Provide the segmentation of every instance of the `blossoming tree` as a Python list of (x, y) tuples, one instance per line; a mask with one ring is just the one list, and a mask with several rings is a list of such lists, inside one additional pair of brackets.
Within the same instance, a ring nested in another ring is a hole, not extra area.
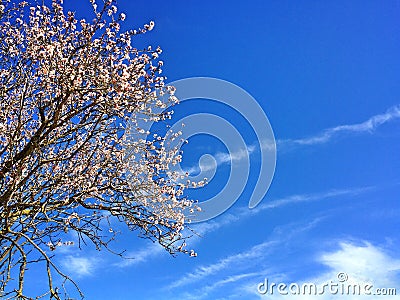
[[(168, 139), (162, 136), (151, 135), (151, 139), (143, 139), (139, 121), (161, 121), (171, 117), (171, 113), (156, 113), (157, 109), (176, 103), (172, 88), (166, 86), (160, 74), (162, 62), (158, 60), (161, 48), (136, 49), (130, 42), (136, 36), (154, 28), (153, 21), (138, 30), (120, 32), (120, 24), (126, 16), (119, 13), (111, 0), (99, 7), (92, 1), (93, 21), (78, 20), (72, 12), (64, 12), (62, 0), (53, 0), (50, 4), (31, 7), (25, 2), (14, 3), (10, 0), (0, 0), (0, 213), (1, 217), (0, 240), (0, 297), (5, 298), (29, 299), (24, 292), (24, 277), (31, 264), (43, 265), (48, 281), (44, 294), (56, 299), (61, 299), (61, 289), (54, 284), (54, 276), (60, 276), (66, 281), (74, 283), (54, 262), (53, 257), (59, 247), (74, 243), (80, 247), (90, 240), (98, 249), (109, 248), (109, 242), (114, 239), (116, 232), (111, 226), (111, 219), (115, 218), (140, 234), (157, 242), (171, 253), (186, 252), (183, 232), (185, 219), (183, 211), (194, 204), (181, 195), (185, 186), (173, 180), (175, 176), (168, 171), (170, 165), (180, 161), (179, 149), (168, 147)], [(135, 130), (127, 135), (125, 131), (128, 123)], [(177, 132), (171, 138), (180, 138)]]

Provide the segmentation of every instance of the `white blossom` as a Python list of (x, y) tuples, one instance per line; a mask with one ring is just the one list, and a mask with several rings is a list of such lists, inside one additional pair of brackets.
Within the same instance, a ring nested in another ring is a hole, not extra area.
[[(8, 0), (0, 4), (0, 80), (0, 181), (1, 217), (0, 242), (3, 248), (0, 257), (11, 255), (9, 276), (17, 282), (25, 275), (18, 270), (29, 270), (29, 264), (39, 259), (53, 265), (48, 250), (57, 252), (61, 246), (73, 246), (74, 242), (68, 240), (67, 234), (78, 236), (80, 246), (90, 240), (99, 249), (106, 247), (119, 231), (110, 227), (111, 219), (119, 220), (132, 230), (139, 229), (143, 235), (159, 243), (171, 253), (183, 252), (196, 256), (184, 248), (185, 209), (195, 207), (193, 201), (184, 198), (185, 185), (178, 183), (181, 175), (170, 171), (172, 166), (182, 160), (179, 150), (168, 146), (172, 140), (181, 136), (181, 132), (144, 139), (141, 135), (152, 135), (149, 131), (136, 125), (128, 135), (126, 123), (138, 124), (138, 114), (146, 122), (165, 120), (172, 117), (172, 112), (162, 114), (154, 112), (178, 103), (174, 87), (165, 87), (165, 77), (158, 76), (164, 63), (157, 58), (162, 52), (161, 47), (139, 50), (133, 47), (134, 35), (154, 29), (154, 21), (136, 30), (120, 33), (120, 22), (127, 17), (122, 12), (119, 18), (113, 17), (119, 9), (109, 0), (98, 10), (94, 0), (90, 0), (96, 16), (96, 20), (78, 20), (72, 12), (64, 12), (61, 0), (53, 0), (50, 7), (43, 5), (31, 6), (28, 14), (23, 15), (23, 5), (14, 7)], [(21, 298), (24, 291), (10, 287), (12, 293)], [(52, 298), (58, 299), (56, 289), (48, 287)], [(1, 293), (8, 290), (7, 281), (0, 284)], [(51, 270), (48, 281), (57, 274)], [(189, 184), (200, 186), (203, 182)]]

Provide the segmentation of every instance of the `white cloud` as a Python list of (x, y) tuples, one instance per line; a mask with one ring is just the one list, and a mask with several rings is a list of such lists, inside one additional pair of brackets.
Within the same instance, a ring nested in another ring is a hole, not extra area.
[[(298, 222), (287, 225), (284, 229), (281, 227), (276, 228), (273, 233), (273, 238), (253, 246), (246, 250), (226, 257), (206, 266), (201, 266), (173, 281), (167, 288), (172, 289), (196, 283), (215, 275), (220, 274), (224, 271), (228, 272), (237, 272), (240, 270), (247, 269), (252, 266), (257, 266), (258, 263), (264, 261), (272, 252), (277, 250), (279, 246), (303, 232), (308, 231), (315, 227), (323, 218), (316, 218), (307, 224), (299, 226)], [(258, 270), (257, 275), (262, 270)]]
[(365, 281), (370, 280), (384, 284), (393, 283), (394, 279), (395, 271), (400, 271), (400, 261), (390, 257), (384, 250), (371, 244), (370, 242), (365, 242), (360, 246), (355, 245), (350, 242), (341, 242), (339, 251), (322, 254), (318, 260), (331, 268), (335, 272), (340, 272), (345, 271), (355, 277)]
[(63, 257), (63, 262), (62, 264), (69, 273), (72, 273), (79, 277), (88, 276), (93, 274), (95, 269), (96, 269), (96, 263), (95, 259), (86, 257), (81, 257), (69, 255), (64, 258)]
[(331, 128), (325, 130), (320, 134), (306, 138), (298, 139), (277, 140), (278, 147), (294, 145), (311, 145), (327, 143), (335, 137), (341, 134), (352, 133), (356, 133), (371, 132), (380, 126), (393, 120), (400, 118), (400, 105), (395, 105), (387, 110), (385, 113), (376, 115), (361, 123), (346, 125), (342, 125)]
[(158, 256), (162, 253), (167, 252), (159, 244), (155, 243), (152, 243), (147, 246), (137, 251), (131, 252), (123, 256), (126, 256), (126, 258), (122, 260), (115, 264), (115, 266), (120, 267), (127, 267), (131, 266), (148, 261), (151, 258), (157, 257)]
[(207, 286), (202, 290), (207, 293), (217, 288), (227, 284), (230, 283), (236, 282), (245, 278), (247, 278), (259, 275), (261, 273), (257, 272), (252, 272), (254, 273), (248, 273), (235, 275), (229, 276), (223, 279), (218, 281), (211, 285)]
[(219, 229), (219, 228), (232, 223), (239, 220), (240, 216), (236, 214), (225, 213), (217, 218), (218, 219), (213, 219), (206, 222), (195, 224), (191, 227), (196, 233), (197, 234), (201, 236), (207, 233), (209, 233)]
[[(349, 124), (341, 125), (323, 130), (322, 133), (313, 136), (297, 139), (282, 139), (276, 140), (276, 146), (280, 149), (289, 150), (296, 146), (307, 146), (327, 143), (336, 137), (345, 134), (369, 132), (370, 133), (377, 129), (380, 126), (396, 119), (400, 118), (400, 105), (395, 105), (382, 114), (375, 115), (363, 122), (354, 124)], [(246, 149), (241, 149), (235, 153), (218, 152), (213, 156), (216, 162), (217, 166), (219, 166), (243, 160), (247, 156), (253, 154), (260, 146), (258, 142), (257, 142), (250, 145), (248, 145)], [(267, 150), (275, 149), (275, 143), (271, 143), (271, 141), (260, 141), (261, 146), (262, 149)], [(201, 172), (199, 166), (194, 166), (184, 170), (190, 174)], [(209, 171), (215, 168), (214, 163), (209, 165), (202, 165), (203, 172)]]
[(256, 150), (256, 146), (254, 145), (248, 145), (246, 149), (241, 149), (236, 152), (228, 154), (229, 153), (219, 152), (215, 154), (217, 155), (215, 155), (218, 165), (222, 165), (221, 164), (233, 162), (241, 160), (250, 155)]
[[(336, 280), (339, 273), (344, 273), (349, 277), (345, 284), (364, 284), (368, 283), (373, 285), (372, 292), (377, 288), (400, 288), (398, 283), (400, 278), (400, 260), (392, 257), (383, 249), (368, 242), (362, 242), (361, 246), (348, 241), (340, 242), (340, 249), (322, 254), (318, 257), (318, 261), (327, 266), (331, 270), (312, 280), (312, 282), (323, 283), (332, 280)], [(365, 295), (350, 295), (345, 299), (360, 299), (371, 298), (371, 296)], [(334, 298), (328, 294), (325, 299), (329, 299)], [(385, 296), (385, 299), (393, 299), (389, 296)]]
[[(322, 193), (304, 194), (298, 194), (285, 197), (260, 205), (256, 208), (250, 209), (246, 207), (236, 209), (231, 212), (233, 213), (225, 213), (217, 218), (206, 222), (192, 225), (191, 228), (195, 233), (188, 241), (189, 246), (193, 247), (200, 241), (202, 236), (217, 230), (222, 227), (227, 226), (233, 223), (255, 215), (267, 210), (278, 208), (285, 205), (292, 205), (303, 202), (316, 201), (320, 201), (341, 196), (357, 195), (373, 189), (373, 187), (363, 187), (361, 188), (337, 189), (330, 190)], [(129, 252), (126, 256), (130, 258), (114, 264), (119, 267), (126, 267), (138, 264), (143, 263), (164, 253), (164, 249), (156, 243), (152, 243), (147, 246), (135, 252)], [(303, 229), (309, 229), (306, 225)], [(313, 226), (313, 222), (309, 224)]]
[(206, 165), (202, 165), (200, 170), (200, 166), (193, 166), (184, 170), (184, 172), (186, 172), (190, 174), (198, 173), (201, 171), (206, 172), (214, 169), (214, 168), (222, 165), (232, 163), (243, 160), (244, 159), (248, 156), (249, 156), (257, 149), (255, 145), (249, 145), (244, 149), (240, 149), (235, 152), (230, 153), (222, 152), (218, 152), (213, 155), (214, 158), (216, 163), (216, 166), (214, 164)]
[[(353, 296), (353, 286), (358, 286), (363, 287), (367, 283), (372, 285), (371, 293), (375, 292), (377, 288), (396, 288), (397, 296), (376, 296), (376, 298), (393, 299), (398, 299), (398, 295), (400, 291), (399, 281), (400, 277), (400, 260), (391, 256), (383, 249), (368, 242), (364, 242), (357, 244), (350, 241), (344, 241), (339, 244), (339, 249), (334, 251), (328, 251), (316, 256), (315, 262), (325, 265), (329, 269), (314, 277), (310, 278), (301, 278), (287, 282), (283, 282), (288, 286), (292, 283), (296, 283), (300, 286), (306, 283), (311, 283), (316, 285), (319, 292), (324, 284), (331, 282), (338, 285), (339, 290), (337, 295), (331, 294), (327, 288), (322, 295), (307, 295), (307, 299), (322, 300), (347, 299), (351, 300), (368, 299), (375, 299), (373, 295), (363, 295), (362, 288), (359, 296), (356, 287), (356, 294)], [(261, 299), (288, 299), (290, 296), (279, 294), (276, 290), (272, 296), (269, 291), (264, 295), (259, 294), (254, 283), (244, 283), (238, 290)], [(345, 275), (346, 280), (343, 281), (344, 289), (344, 295), (341, 294), (341, 284), (338, 278), (338, 274)], [(347, 285), (352, 285), (349, 296), (346, 293)], [(280, 282), (269, 279), (269, 288), (273, 282), (279, 285)], [(299, 297), (298, 295), (292, 297)]]
[(255, 259), (260, 259), (269, 253), (266, 251), (277, 243), (274, 241), (267, 241), (262, 243), (258, 244), (243, 252), (226, 257), (213, 264), (206, 266), (202, 266), (197, 268), (191, 272), (184, 275), (180, 278), (171, 283), (168, 287), (170, 289), (179, 287), (195, 283), (217, 273), (218, 273), (227, 268), (231, 268), (232, 266), (237, 265), (243, 264), (243, 262), (248, 262), (252, 259), (253, 263)]
[(185, 293), (178, 298), (180, 299), (190, 299), (194, 300), (203, 299), (208, 296), (211, 292), (217, 289), (219, 289), (226, 285), (238, 282), (239, 281), (249, 278), (260, 275), (260, 273), (243, 273), (245, 274), (240, 274), (228, 276), (221, 280), (219, 280), (209, 285), (206, 285), (201, 288), (194, 291), (190, 293)]
[(319, 201), (345, 196), (355, 196), (372, 190), (376, 187), (368, 186), (370, 187), (356, 187), (344, 189), (332, 189), (322, 193), (300, 194), (292, 195), (267, 202), (257, 206), (258, 207), (250, 209), (247, 207), (243, 207), (233, 210), (232, 213), (226, 213), (213, 220), (193, 226), (193, 229), (201, 235), (213, 231), (237, 221), (253, 216), (267, 210), (275, 209), (283, 206), (294, 205), (304, 202)]
[(277, 208), (282, 206), (294, 204), (302, 202), (319, 201), (331, 198), (342, 196), (357, 195), (374, 189), (374, 187), (371, 186), (367, 187), (360, 187), (344, 189), (333, 189), (322, 193), (304, 194), (299, 194), (293, 195), (262, 204), (257, 207), (250, 210), (249, 209), (245, 210), (250, 214), (258, 213), (264, 210)]

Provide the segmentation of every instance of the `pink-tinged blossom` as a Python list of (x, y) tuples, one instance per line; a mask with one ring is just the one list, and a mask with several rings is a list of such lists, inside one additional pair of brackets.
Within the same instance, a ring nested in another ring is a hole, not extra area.
[[(139, 230), (143, 236), (159, 243), (170, 253), (185, 252), (195, 257), (196, 253), (185, 250), (182, 232), (185, 226), (184, 210), (193, 206), (193, 202), (182, 197), (186, 185), (177, 183), (179, 175), (168, 170), (182, 160), (179, 149), (168, 147), (170, 141), (181, 137), (181, 131), (170, 134), (168, 139), (159, 135), (145, 141), (141, 135), (150, 133), (139, 126), (130, 126), (132, 132), (125, 132), (128, 124), (139, 124), (138, 115), (146, 121), (161, 121), (171, 118), (172, 112), (161, 114), (157, 110), (178, 103), (174, 87), (165, 87), (164, 77), (159, 76), (163, 62), (158, 60), (162, 48), (136, 49), (132, 45), (135, 35), (154, 29), (153, 21), (136, 30), (120, 33), (120, 23), (126, 16), (121, 13), (118, 21), (114, 16), (118, 11), (114, 1), (107, 1), (99, 10), (94, 0), (90, 0), (96, 16), (93, 21), (78, 20), (72, 12), (64, 12), (61, 0), (52, 0), (50, 7), (40, 5), (24, 9), (25, 3), (14, 7), (10, 1), (1, 1), (0, 8), (0, 212), (2, 222), (0, 232), (0, 262), (11, 266), (5, 269), (4, 281), (0, 277), (0, 290), (20, 298), (24, 295), (23, 282), (29, 263), (39, 260), (49, 264), (49, 295), (53, 298), (60, 299), (57, 290), (54, 286), (50, 274), (68, 278), (57, 270), (47, 250), (56, 251), (60, 247), (73, 245), (65, 234), (76, 234), (80, 246), (89, 240), (99, 249), (108, 247), (108, 243), (117, 233), (110, 224), (112, 218), (124, 223), (132, 230)], [(11, 278), (18, 283), (9, 285)], [(11, 271), (16, 261), (16, 269)]]

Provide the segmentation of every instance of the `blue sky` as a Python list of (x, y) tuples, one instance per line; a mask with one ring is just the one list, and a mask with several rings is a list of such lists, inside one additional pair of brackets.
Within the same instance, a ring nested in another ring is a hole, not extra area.
[[(139, 27), (153, 19), (157, 23), (153, 31), (137, 39), (137, 46), (160, 45), (163, 50), (161, 58), (165, 63), (164, 72), (169, 82), (187, 77), (202, 76), (220, 78), (238, 85), (253, 96), (268, 116), (277, 141), (277, 161), (274, 179), (266, 196), (255, 209), (248, 209), (248, 202), (255, 185), (260, 167), (259, 147), (250, 156), (250, 176), (242, 195), (230, 209), (218, 217), (193, 226), (197, 234), (187, 243), (199, 253), (195, 259), (184, 255), (173, 258), (159, 247), (123, 230), (115, 244), (116, 249), (125, 249), (132, 260), (125, 260), (90, 248), (80, 251), (74, 247), (64, 248), (56, 256), (63, 268), (76, 278), (88, 299), (303, 299), (299, 296), (261, 295), (256, 288), (265, 278), (277, 283), (309, 282), (322, 283), (336, 279), (338, 272), (345, 272), (352, 283), (370, 282), (377, 288), (396, 288), (400, 295), (400, 235), (400, 84), (400, 40), (400, 1), (208, 1), (157, 1), (135, 2), (120, 0), (118, 9), (128, 15), (123, 28)], [(186, 102), (174, 109), (176, 120), (198, 112), (215, 114), (233, 123), (248, 146), (255, 145), (257, 138), (250, 124), (236, 112), (204, 98)], [(184, 148), (184, 169), (197, 166), (198, 158), (206, 152), (221, 158), (227, 150), (223, 143), (209, 136), (194, 136)], [(218, 193), (228, 180), (230, 163), (216, 159), (219, 164), (216, 176), (205, 188), (189, 192), (201, 202)], [(314, 299), (360, 299), (356, 296), (340, 297), (324, 294)], [(84, 17), (85, 7), (74, 7)]]

